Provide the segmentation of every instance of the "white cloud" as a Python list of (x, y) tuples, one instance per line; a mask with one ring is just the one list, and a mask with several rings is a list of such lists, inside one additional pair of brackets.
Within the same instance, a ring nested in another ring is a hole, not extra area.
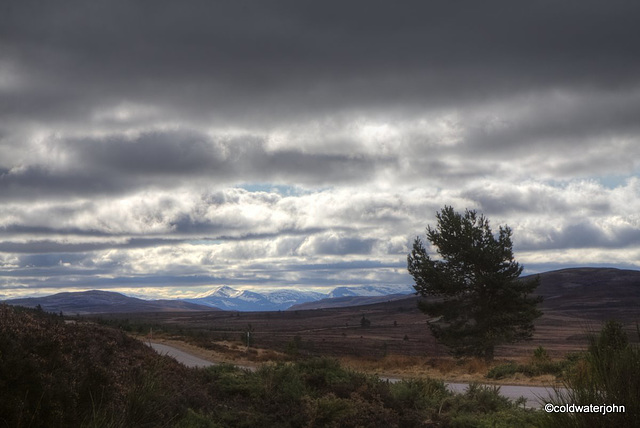
[[(575, 7), (530, 5), (497, 15), (485, 7), (461, 9), (444, 4), (411, 14), (379, 4), (367, 5), (369, 20), (362, 22), (360, 5), (340, 6), (342, 13), (329, 23), (320, 19), (327, 4), (287, 6), (282, 10), (258, 5), (254, 16), (233, 4), (209, 4), (198, 15), (169, 3), (155, 3), (155, 20), (138, 20), (149, 11), (130, 1), (117, 16), (124, 20), (115, 34), (102, 24), (114, 17), (111, 3), (104, 4), (101, 16), (79, 4), (71, 16), (49, 5), (37, 16), (17, 6), (10, 18), (0, 15), (0, 26), (6, 28), (0, 65), (0, 92), (7, 107), (0, 112), (0, 258), (6, 273), (0, 287), (25, 294), (38, 288), (95, 287), (148, 290), (164, 294), (228, 282), (249, 287), (282, 283), (291, 287), (318, 287), (365, 282), (406, 282), (409, 275), (400, 268), (415, 236), (434, 224), (436, 211), (445, 205), (482, 210), (494, 224), (512, 226), (518, 258), (531, 267), (606, 263), (638, 268), (640, 193), (640, 83), (632, 40), (638, 39), (637, 6), (628, 2), (586, 7), (577, 16)], [(447, 25), (424, 25), (427, 14)], [(481, 15), (484, 31), (474, 31)]]

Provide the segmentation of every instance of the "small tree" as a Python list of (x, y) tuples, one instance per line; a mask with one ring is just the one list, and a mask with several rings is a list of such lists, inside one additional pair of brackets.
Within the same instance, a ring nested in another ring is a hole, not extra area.
[(363, 315), (360, 321), (360, 324), (362, 328), (366, 328), (370, 327), (371, 323), (372, 322)]
[(408, 258), (408, 269), (415, 282), (414, 288), (420, 295), (432, 298), (419, 302), (420, 309), (434, 319), (428, 321), (430, 329), (439, 342), (451, 348), (456, 356), (472, 355), (492, 360), (496, 345), (530, 339), (534, 331), (533, 321), (542, 314), (535, 307), (543, 298), (530, 296), (539, 283), (539, 278), (524, 280), (518, 279), (523, 269), (513, 258), (511, 235), (512, 231), (508, 226), (500, 227), (497, 236), (493, 234), (487, 219), (473, 210), (466, 210), (464, 214), (456, 213), (452, 207), (446, 206), (436, 215), (438, 224), (435, 229), (427, 227), (427, 239), (436, 248), (439, 258), (434, 260), (428, 254), (421, 240), (417, 237)]

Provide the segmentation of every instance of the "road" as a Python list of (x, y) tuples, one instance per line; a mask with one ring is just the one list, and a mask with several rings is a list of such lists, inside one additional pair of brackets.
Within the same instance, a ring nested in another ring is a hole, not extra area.
[(173, 347), (163, 344), (152, 342), (146, 342), (144, 343), (150, 346), (158, 353), (162, 355), (166, 355), (171, 357), (188, 367), (196, 368), (207, 367), (213, 365), (214, 363), (197, 357)]
[[(550, 396), (553, 396), (553, 389), (546, 387), (507, 385), (500, 385), (500, 394), (510, 399), (515, 400), (521, 397), (525, 397), (527, 401), (526, 406), (530, 408), (539, 408), (546, 403), (545, 399)], [(163, 344), (151, 342), (144, 342), (160, 354), (169, 356), (188, 367), (207, 367), (216, 364), (216, 363), (202, 359), (176, 348)], [(446, 383), (447, 388), (454, 392), (461, 393), (465, 391), (469, 385), (464, 383)], [(381, 379), (394, 383), (400, 381), (400, 378), (385, 377)], [(245, 366), (238, 366), (250, 370), (255, 370), (255, 367)]]
[[(554, 396), (553, 388), (545, 387), (528, 386), (506, 385), (500, 385), (500, 394), (510, 399), (514, 400), (523, 397), (527, 400), (526, 405), (529, 408), (540, 408), (548, 401), (548, 397)], [(460, 383), (447, 383), (447, 387), (452, 391), (462, 393), (468, 388), (468, 384)]]

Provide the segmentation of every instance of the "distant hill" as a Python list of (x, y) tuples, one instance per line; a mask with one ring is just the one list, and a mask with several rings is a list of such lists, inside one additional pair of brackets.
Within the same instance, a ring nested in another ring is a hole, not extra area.
[(542, 308), (574, 316), (593, 319), (617, 318), (631, 320), (640, 320), (640, 271), (609, 268), (570, 268), (540, 274), (541, 283), (535, 293), (544, 297)]
[(145, 300), (127, 296), (114, 292), (93, 290), (82, 292), (65, 292), (43, 297), (5, 300), (6, 304), (36, 308), (39, 304), (45, 312), (61, 312), (69, 314), (109, 313), (142, 312), (183, 311), (205, 311), (216, 310), (215, 308), (177, 300)]
[(303, 303), (291, 306), (288, 310), (306, 310), (317, 309), (361, 306), (398, 300), (405, 300), (412, 295), (402, 294), (390, 294), (392, 295), (374, 296), (352, 296), (329, 298), (323, 299), (316, 301)]
[[(569, 268), (540, 274), (540, 285), (535, 293), (545, 298), (540, 308), (555, 311), (582, 318), (603, 319), (614, 317), (630, 320), (640, 319), (640, 271), (609, 268)], [(410, 301), (409, 306), (414, 304), (422, 297), (411, 295), (396, 295), (392, 296), (369, 297), (357, 296), (324, 299), (292, 306), (289, 310), (300, 310), (356, 306), (373, 305), (390, 301), (403, 300)]]

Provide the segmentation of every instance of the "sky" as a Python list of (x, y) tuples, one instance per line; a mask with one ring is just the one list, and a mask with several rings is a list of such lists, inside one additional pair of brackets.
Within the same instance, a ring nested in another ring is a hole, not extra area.
[(405, 262), (414, 239), (435, 223), (435, 214), (445, 205), (484, 212), (494, 229), (504, 224), (512, 227), (515, 257), (527, 274), (577, 266), (606, 266), (640, 270), (640, 25), (640, 3), (629, 1), (404, 1), (120, 1), (6, 1), (0, 5), (0, 298), (100, 289), (150, 297), (192, 297), (225, 284), (240, 289), (288, 288), (327, 291), (338, 286), (412, 284)]

